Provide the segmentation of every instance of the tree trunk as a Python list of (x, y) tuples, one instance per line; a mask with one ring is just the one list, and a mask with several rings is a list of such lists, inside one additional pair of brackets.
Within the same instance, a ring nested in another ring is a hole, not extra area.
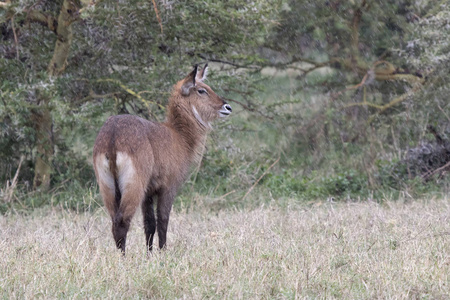
[(48, 99), (42, 99), (39, 109), (33, 110), (32, 113), (32, 120), (36, 133), (36, 150), (35, 173), (33, 184), (34, 188), (40, 188), (47, 191), (50, 186), (50, 178), (52, 171), (52, 160), (54, 152), (53, 148), (53, 137), (51, 113), (48, 104)]
[[(54, 151), (52, 124), (52, 118), (49, 103), (50, 97), (44, 97), (40, 99), (39, 108), (33, 111), (32, 120), (36, 133), (36, 160), (35, 165), (34, 188), (40, 188), (46, 191), (50, 186), (50, 182), (52, 170), (52, 162)], [(61, 75), (66, 67), (72, 41), (72, 23), (77, 19), (78, 10), (73, 1), (68, 0), (64, 0), (61, 10), (59, 14), (56, 32), (57, 38), (52, 58), (48, 66), (47, 71), (49, 77), (53, 77)]]
[(47, 72), (49, 76), (57, 76), (61, 74), (64, 70), (67, 64), (67, 59), (70, 51), (70, 47), (72, 42), (72, 24), (75, 20), (78, 12), (78, 8), (74, 5), (73, 1), (64, 0), (58, 19), (57, 34), (57, 39), (55, 47), (53, 56), (48, 66)]

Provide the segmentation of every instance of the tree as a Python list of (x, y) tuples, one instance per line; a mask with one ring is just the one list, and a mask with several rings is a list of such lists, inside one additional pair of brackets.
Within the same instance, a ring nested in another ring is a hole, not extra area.
[[(448, 83), (448, 72), (444, 71), (448, 65), (448, 31), (443, 23), (449, 6), (443, 1), (428, 1), (418, 2), (406, 0), (388, 1), (325, 1), (286, 1), (281, 12), (281, 25), (275, 29), (265, 47), (282, 54), (270, 63), (280, 69), (291, 68), (298, 70), (299, 87), (297, 91), (312, 91), (321, 95), (320, 109), (299, 117), (297, 112), (305, 109), (305, 102), (299, 93), (297, 103), (302, 106), (295, 110), (296, 116), (290, 112), (281, 112), (290, 125), (294, 125), (304, 138), (300, 144), (306, 144), (316, 152), (323, 146), (334, 144), (341, 148), (349, 144), (367, 145), (373, 133), (379, 137), (381, 142), (391, 146), (394, 130), (400, 137), (400, 147), (404, 149), (423, 136), (424, 126), (427, 122), (444, 123), (448, 118), (438, 107), (447, 106), (443, 93), (430, 104), (429, 93), (435, 94)], [(327, 67), (330, 74), (311, 80), (313, 72)], [(372, 171), (375, 158), (369, 158), (372, 162), (370, 167), (362, 164)], [(428, 114), (427, 119), (415, 117), (420, 114)]]
[[(271, 39), (276, 42), (268, 44), (268, 47), (288, 54), (289, 59), (274, 65), (285, 68), (299, 63), (303, 63), (302, 71), (304, 76), (320, 68), (329, 67), (337, 70), (338, 81), (350, 84), (359, 84), (348, 88), (333, 96), (338, 96), (346, 91), (369, 85), (375, 81), (394, 81), (405, 82), (412, 86), (424, 83), (423, 75), (413, 70), (408, 70), (394, 55), (395, 50), (406, 46), (404, 38), (410, 34), (413, 24), (419, 18), (417, 14), (424, 9), (420, 6), (404, 0), (386, 2), (382, 1), (341, 1), (305, 1), (300, 4), (296, 1), (287, 2), (281, 18), (284, 21)], [(381, 111), (388, 108), (379, 106)], [(333, 89), (334, 85), (326, 85)]]
[[(73, 159), (77, 166), (84, 160), (72, 158), (77, 155), (73, 149), (73, 132), (84, 135), (87, 143), (91, 142), (105, 116), (116, 113), (137, 113), (146, 117), (161, 118), (168, 91), (171, 85), (195, 63), (213, 62), (234, 67), (252, 64), (257, 58), (253, 50), (261, 42), (264, 34), (270, 26), (270, 19), (277, 1), (171, 1), (84, 1), (67, 0), (53, 1), (39, 0), (0, 2), (1, 18), (0, 73), (3, 105), (0, 110), (0, 123), (3, 128), (1, 148), (3, 174), (17, 166), (20, 156), (25, 155), (30, 173), (34, 173), (34, 186), (48, 189), (53, 175), (67, 173)], [(239, 84), (239, 75), (225, 81), (231, 86)], [(25, 180), (31, 178), (24, 171)]]
[[(66, 67), (72, 41), (72, 24), (76, 19), (77, 7), (73, 1), (66, 0), (62, 3), (58, 18), (33, 8), (27, 10), (25, 19), (18, 22), (26, 21), (40, 24), (46, 27), (46, 29), (53, 31), (56, 37), (56, 41), (52, 56), (47, 67), (47, 79), (49, 82), (53, 78), (62, 74)], [(52, 139), (53, 135), (52, 121), (49, 104), (51, 99), (48, 94), (39, 90), (39, 88), (35, 90), (34, 106), (30, 112), (30, 119), (36, 135), (36, 156), (35, 161), (33, 186), (48, 189), (50, 185), (50, 180), (52, 157), (54, 152)], [(14, 17), (23, 17), (23, 15), (17, 14), (9, 2), (9, 10), (6, 3), (3, 6), (8, 9), (6, 19), (11, 19), (11, 28), (14, 37), (16, 56), (16, 60), (20, 60), (20, 55), (18, 33), (14, 27)], [(55, 5), (51, 8), (55, 9)]]

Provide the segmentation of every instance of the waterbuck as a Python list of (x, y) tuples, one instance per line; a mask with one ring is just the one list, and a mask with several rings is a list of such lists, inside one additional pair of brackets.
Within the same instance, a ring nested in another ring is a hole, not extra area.
[[(165, 246), (169, 217), (173, 202), (178, 190), (187, 177), (190, 166), (198, 157), (208, 132), (211, 128), (210, 122), (218, 118), (229, 116), (233, 109), (204, 82), (208, 70), (206, 65), (200, 71), (196, 65), (187, 77), (175, 84), (169, 98), (165, 123), (152, 122), (133, 115), (120, 115), (110, 117), (101, 128), (94, 145), (93, 158), (95, 173), (103, 200), (112, 220), (112, 232), (117, 247), (125, 253), (126, 238), (132, 217), (141, 203), (147, 246), (151, 252), (155, 232), (157, 228), (160, 249)], [(154, 211), (154, 202), (157, 198), (156, 219)]]

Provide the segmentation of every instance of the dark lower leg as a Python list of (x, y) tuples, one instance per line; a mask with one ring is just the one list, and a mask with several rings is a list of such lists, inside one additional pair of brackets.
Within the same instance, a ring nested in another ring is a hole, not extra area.
[(169, 220), (169, 216), (161, 216), (159, 213), (158, 215), (158, 225), (157, 225), (159, 244), (159, 248), (162, 249), (165, 247), (166, 241), (166, 237), (168, 224)]
[(149, 251), (152, 251), (153, 240), (156, 229), (156, 222), (153, 205), (153, 200), (151, 196), (148, 196), (144, 201), (142, 205), (142, 211), (143, 215), (145, 232), (146, 236), (146, 244)]
[(113, 236), (115, 240), (117, 248), (119, 249), (125, 254), (126, 237), (130, 226), (130, 219), (124, 219), (122, 215), (118, 213), (113, 220), (112, 230)]
[(175, 194), (176, 190), (174, 189), (170, 189), (168, 190), (161, 190), (158, 194), (157, 217), (157, 228), (159, 241), (159, 245), (160, 249), (164, 249), (166, 242), (166, 237), (170, 214)]

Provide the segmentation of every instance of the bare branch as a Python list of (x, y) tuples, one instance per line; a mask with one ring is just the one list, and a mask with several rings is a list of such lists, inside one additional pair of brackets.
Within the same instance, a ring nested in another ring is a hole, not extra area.
[(16, 60), (19, 60), (19, 47), (17, 35), (14, 24), (14, 17), (12, 17), (11, 21), (11, 25), (13, 32), (15, 45), (16, 51)]
[(59, 76), (65, 69), (67, 65), (67, 59), (69, 55), (73, 37), (72, 28), (72, 23), (78, 19), (79, 13), (79, 9), (73, 2), (68, 0), (64, 0), (58, 18), (57, 26), (56, 31), (58, 38), (56, 42), (52, 58), (47, 68), (47, 71), (50, 76)]
[(384, 113), (385, 111), (394, 106), (397, 104), (402, 102), (415, 93), (423, 86), (419, 84), (416, 84), (411, 90), (397, 97), (388, 103), (380, 107), (378, 112), (370, 117), (367, 122), (369, 124), (375, 119), (376, 115)]
[[(51, 30), (56, 33), (56, 31), (58, 24), (56, 18), (51, 15), (35, 9), (34, 8), (39, 2), (33, 5), (26, 9), (20, 11), (16, 11), (11, 5), (10, 0), (5, 2), (0, 2), (0, 8), (7, 10), (7, 19), (13, 19), (15, 14), (26, 14), (25, 19), (27, 22), (31, 22), (38, 23), (49, 28)], [(8, 9), (11, 7), (10, 11)]]
[(250, 188), (246, 193), (242, 199), (243, 200), (247, 197), (254, 188), (259, 182), (267, 173), (275, 164), (277, 164), (280, 159), (280, 157), (278, 157), (278, 159), (269, 166), (268, 169), (263, 172), (263, 173)]
[(236, 103), (240, 105), (245, 109), (252, 112), (255, 112), (268, 119), (273, 120), (273, 118), (269, 116), (268, 116), (260, 111), (257, 110), (250, 107), (243, 103), (239, 101), (223, 97), (222, 97), (225, 101)]
[(0, 2), (0, 8), (7, 9), (11, 4), (11, 2), (9, 1), (5, 1), (7, 2)]
[(161, 32), (162, 35), (163, 33), (163, 27), (159, 12), (155, 0), (152, 0), (153, 5), (154, 9), (158, 22), (160, 26)]
[[(363, 102), (351, 103), (343, 106), (342, 109), (344, 109), (357, 106), (365, 106), (372, 107), (378, 109), (378, 111), (368, 119), (367, 123), (369, 124), (373, 121), (376, 116), (377, 115), (383, 113), (390, 108), (405, 100), (409, 97), (411, 96), (419, 90), (422, 86), (421, 84), (416, 84), (411, 90), (395, 98), (391, 101), (388, 103), (384, 105), (380, 105), (366, 101), (365, 96)], [(345, 91), (346, 91), (360, 87), (364, 84), (364, 78), (363, 81), (359, 84), (352, 87), (348, 88), (343, 91), (338, 94), (340, 94)]]
[(422, 176), (423, 179), (427, 179), (434, 175), (434, 174), (446, 171), (446, 169), (450, 169), (450, 161), (444, 165), (434, 170), (430, 171), (423, 175)]
[(29, 10), (27, 14), (26, 20), (30, 22), (35, 22), (47, 27), (52, 31), (56, 33), (58, 27), (58, 23), (57, 19), (50, 15), (49, 15), (37, 10)]
[(115, 92), (104, 94), (97, 94), (92, 90), (90, 90), (88, 96), (85, 97), (77, 100), (72, 103), (75, 105), (77, 105), (88, 102), (95, 99), (100, 99), (112, 97), (116, 97), (118, 93), (119, 92)]
[(13, 195), (17, 185), (18, 180), (18, 176), (20, 171), (21, 166), (24, 160), (24, 156), (22, 155), (20, 158), (19, 164), (14, 177), (10, 185), (8, 180), (7, 183), (4, 193), (4, 201), (7, 202), (12, 202)]
[(355, 10), (351, 24), (351, 47), (353, 58), (355, 59), (360, 56), (359, 55), (359, 27), (361, 20), (363, 12), (363, 9), (365, 9), (367, 5), (366, 0), (363, 0), (360, 6)]
[(96, 7), (95, 6), (105, 0), (90, 0), (88, 3), (87, 1), (83, 3), (83, 2), (81, 3), (83, 7), (79, 10), (79, 12), (80, 14), (87, 10), (88, 9), (92, 7)]
[(301, 57), (294, 57), (293, 59), (288, 62), (283, 63), (269, 64), (264, 65), (264, 67), (269, 67), (267, 66), (278, 68), (298, 68), (296, 69), (302, 70), (302, 68), (300, 68), (293, 66), (296, 63), (306, 63), (312, 65), (312, 67), (308, 69), (304, 69), (303, 71), (308, 72), (310, 72), (319, 68), (320, 68), (332, 65), (334, 63), (339, 61), (339, 59), (337, 58), (333, 58), (328, 61), (324, 62), (318, 62), (308, 59)]
[(212, 62), (216, 62), (233, 66), (239, 68), (245, 68), (250, 69), (259, 70), (262, 68), (259, 66), (255, 66), (250, 64), (246, 65), (243, 65), (236, 63), (224, 60), (219, 59), (209, 58), (202, 54), (198, 54), (197, 56), (208, 61)]

